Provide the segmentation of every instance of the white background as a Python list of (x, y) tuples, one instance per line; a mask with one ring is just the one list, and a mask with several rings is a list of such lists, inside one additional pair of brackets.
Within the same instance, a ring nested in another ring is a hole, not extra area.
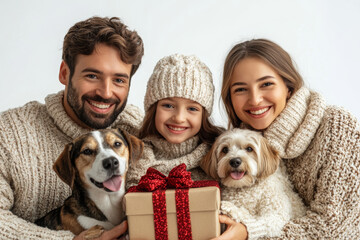
[(57, 92), (64, 88), (58, 80), (58, 72), (61, 61), (63, 36), (74, 23), (95, 16), (119, 16), (129, 28), (138, 32), (145, 44), (145, 55), (138, 71), (133, 78), (128, 102), (143, 108), (143, 98), (147, 81), (156, 63), (160, 58), (174, 53), (195, 54), (212, 69), (216, 91), (213, 118), (217, 124), (226, 125), (227, 120), (219, 102), (223, 63), (226, 55), (232, 46), (241, 41), (253, 38), (267, 38), (274, 41), (288, 51), (295, 61), (308, 87), (322, 93), (329, 104), (343, 106), (360, 119), (359, 95), (360, 83), (360, 0), (354, 0), (251, 0), (127, 0), (42, 0), (0, 0), (0, 97), (0, 112), (15, 107), (21, 106), (27, 102), (34, 100), (42, 102), (47, 94)]

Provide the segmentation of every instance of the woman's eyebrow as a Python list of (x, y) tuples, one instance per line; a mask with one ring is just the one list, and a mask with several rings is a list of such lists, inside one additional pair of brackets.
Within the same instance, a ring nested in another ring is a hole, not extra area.
[(256, 82), (258, 82), (266, 80), (269, 78), (274, 78), (276, 77), (269, 75), (265, 75), (267, 76), (264, 76), (256, 80)]
[(230, 87), (237, 86), (247, 85), (245, 84), (247, 83), (241, 82), (237, 82), (233, 83)]
[[(265, 75), (267, 76), (264, 76), (256, 80), (256, 82), (260, 82), (266, 80), (270, 78), (276, 78), (270, 75)], [(230, 87), (237, 86), (242, 86), (247, 84), (244, 82), (237, 82), (233, 83)]]

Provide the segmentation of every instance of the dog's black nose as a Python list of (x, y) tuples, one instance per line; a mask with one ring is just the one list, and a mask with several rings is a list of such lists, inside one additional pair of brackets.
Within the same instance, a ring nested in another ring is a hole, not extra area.
[(114, 157), (111, 157), (104, 159), (102, 163), (104, 168), (104, 169), (108, 170), (110, 169), (114, 169), (118, 168), (119, 164), (119, 161)]
[(231, 167), (236, 168), (242, 163), (242, 160), (239, 158), (234, 158), (229, 161), (231, 162), (229, 162)]

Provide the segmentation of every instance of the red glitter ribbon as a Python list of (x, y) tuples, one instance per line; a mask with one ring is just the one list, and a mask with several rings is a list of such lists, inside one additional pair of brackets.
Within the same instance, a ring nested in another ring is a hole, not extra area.
[(153, 192), (152, 196), (153, 204), (154, 217), (155, 235), (155, 239), (158, 240), (168, 240), (168, 236), (166, 207), (166, 202), (165, 191), (163, 190), (158, 190), (154, 192)]
[(177, 217), (178, 239), (184, 240), (188, 240), (192, 239), (191, 223), (189, 205), (189, 196), (188, 194), (189, 188), (194, 188), (210, 186), (220, 187), (216, 181), (193, 181), (191, 178), (191, 173), (186, 171), (186, 166), (184, 163), (172, 169), (167, 177), (157, 170), (153, 168), (149, 168), (146, 174), (140, 180), (138, 185), (129, 188), (128, 192), (153, 192), (153, 208), (154, 214), (155, 236), (156, 240), (168, 240), (165, 190), (168, 189), (176, 189), (175, 193), (176, 209)]
[(178, 234), (178, 239), (187, 239), (191, 240), (192, 238), (192, 234), (190, 217), (189, 202), (189, 197), (188, 193), (189, 189), (176, 189), (175, 195), (176, 205), (177, 222)]

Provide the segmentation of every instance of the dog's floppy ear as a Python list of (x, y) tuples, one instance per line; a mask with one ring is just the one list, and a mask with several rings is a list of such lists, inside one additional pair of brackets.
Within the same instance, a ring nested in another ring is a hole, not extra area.
[(130, 159), (134, 161), (138, 160), (141, 156), (143, 152), (144, 145), (143, 141), (133, 135), (130, 134), (125, 131), (118, 129), (121, 134), (123, 135), (129, 146), (130, 158)]
[(259, 178), (265, 178), (269, 176), (275, 172), (279, 165), (280, 161), (280, 157), (278, 153), (275, 149), (271, 147), (267, 140), (263, 137), (261, 137), (260, 141), (260, 145), (261, 163), (261, 169), (259, 172)]
[(216, 180), (220, 180), (217, 173), (217, 166), (216, 147), (217, 146), (216, 141), (212, 146), (208, 153), (204, 156), (200, 162), (200, 166), (208, 176), (209, 176)]
[(65, 146), (65, 147), (63, 151), (55, 162), (53, 166), (54, 171), (55, 171), (62, 181), (63, 181), (71, 187), (71, 189), (73, 188), (75, 176), (75, 171), (73, 166), (72, 165), (70, 156), (70, 152), (74, 144), (70, 143)]

